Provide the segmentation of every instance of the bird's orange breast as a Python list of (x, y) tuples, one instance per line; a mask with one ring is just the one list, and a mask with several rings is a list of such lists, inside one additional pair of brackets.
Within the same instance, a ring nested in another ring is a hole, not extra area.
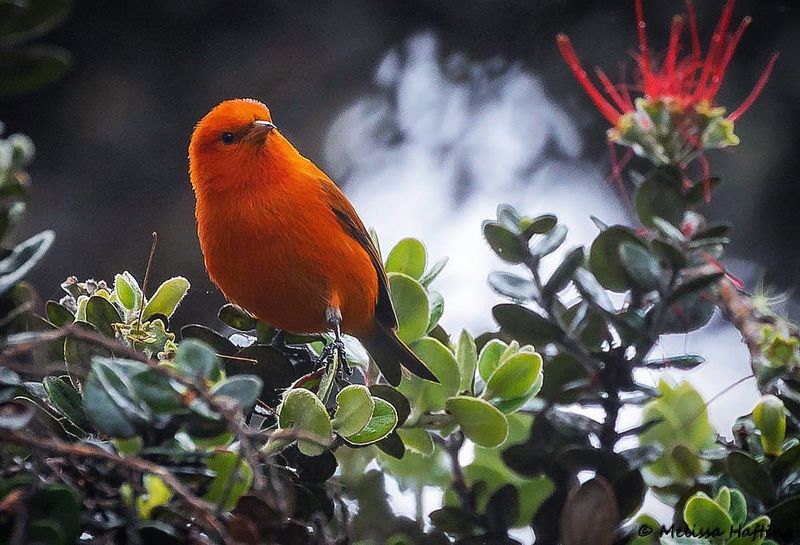
[(217, 192), (198, 191), (196, 212), (199, 238), (209, 276), (227, 298), (271, 325), (294, 333), (310, 333), (328, 330), (325, 311), (330, 305), (341, 309), (344, 330), (351, 333), (371, 331), (378, 292), (377, 273), (366, 251), (345, 232), (330, 207), (318, 176), (319, 171), (303, 165), (293, 165), (284, 172), (275, 171), (243, 173), (243, 177), (252, 176), (234, 189)]

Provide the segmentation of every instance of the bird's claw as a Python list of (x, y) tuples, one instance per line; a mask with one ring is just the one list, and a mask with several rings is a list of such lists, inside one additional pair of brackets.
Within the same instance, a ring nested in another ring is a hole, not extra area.
[(330, 366), (334, 364), (334, 359), (338, 354), (339, 366), (339, 373), (349, 376), (352, 374), (352, 370), (347, 362), (345, 343), (340, 339), (335, 339), (324, 347), (317, 361), (318, 366), (325, 365), (326, 371), (330, 370)]

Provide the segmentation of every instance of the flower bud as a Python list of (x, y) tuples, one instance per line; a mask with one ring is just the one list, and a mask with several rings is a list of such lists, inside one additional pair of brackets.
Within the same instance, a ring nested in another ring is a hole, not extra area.
[(778, 456), (781, 452), (786, 430), (786, 419), (784, 403), (780, 399), (773, 395), (764, 395), (754, 409), (752, 414), (754, 422), (761, 433), (761, 443), (765, 454), (772, 456)]

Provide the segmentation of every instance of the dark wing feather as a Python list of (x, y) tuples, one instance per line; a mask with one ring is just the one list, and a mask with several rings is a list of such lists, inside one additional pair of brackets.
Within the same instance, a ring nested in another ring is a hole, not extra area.
[(388, 281), (379, 253), (366, 229), (352, 205), (337, 186), (330, 181), (322, 179), (322, 185), (327, 194), (330, 207), (336, 217), (343, 228), (354, 240), (358, 242), (368, 254), (375, 269), (378, 283), (378, 297), (375, 314), (377, 320), (383, 325), (392, 329), (397, 327), (398, 323), (389, 292)]

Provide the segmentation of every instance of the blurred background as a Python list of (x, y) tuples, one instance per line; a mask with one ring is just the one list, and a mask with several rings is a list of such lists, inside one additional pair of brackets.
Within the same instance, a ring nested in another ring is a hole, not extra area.
[[(191, 280), (193, 288), (175, 318), (176, 326), (192, 321), (219, 327), (215, 317), (222, 298), (207, 279), (195, 233), (194, 202), (187, 174), (187, 143), (194, 124), (213, 106), (225, 98), (255, 97), (268, 104), (281, 131), (342, 185), (367, 224), (376, 227), (385, 250), (405, 235), (424, 239), (432, 259), (448, 255), (451, 262), (437, 284), (446, 298), (444, 324), (451, 330), (468, 325), (476, 334), (493, 326), (489, 307), (495, 299), (484, 281), (488, 271), (501, 267), (482, 241), (480, 221), (493, 215), (497, 202), (509, 202), (527, 214), (554, 212), (571, 227), (567, 246), (589, 241), (596, 233), (590, 213), (609, 223), (627, 221), (624, 208), (606, 180), (610, 171), (603, 121), (557, 53), (554, 36), (560, 30), (570, 35), (583, 61), (615, 73), (620, 62), (629, 61), (636, 39), (632, 0), (418, 0), (278, 1), (109, 2), (78, 0), (66, 22), (42, 40), (69, 50), (75, 61), (66, 78), (34, 94), (0, 102), (0, 117), (10, 132), (25, 132), (36, 142), (38, 156), (32, 167), (33, 197), (22, 236), (51, 227), (58, 237), (45, 265), (32, 276), (43, 299), (61, 297), (59, 285), (67, 275), (108, 280), (126, 268), (142, 279), (153, 230), (160, 234), (152, 282), (180, 274)], [(782, 54), (763, 96), (735, 126), (743, 145), (710, 156), (712, 171), (725, 181), (714, 200), (711, 216), (732, 221), (735, 227), (727, 265), (752, 288), (761, 275), (781, 290), (793, 290), (800, 270), (800, 230), (795, 223), (800, 197), (800, 4), (788, 1), (740, 0), (735, 19), (750, 14), (754, 18), (729, 69), (718, 101), (734, 109), (748, 94), (775, 49)], [(736, 334), (715, 322), (694, 339), (666, 339), (659, 351), (697, 349), (729, 365), (731, 380), (748, 371)], [(665, 50), (671, 16), (684, 10), (681, 0), (644, 1), (652, 49)], [(698, 0), (697, 7), (703, 44), (708, 43), (724, 1)], [(706, 366), (697, 379), (707, 397), (719, 390), (718, 366)]]

